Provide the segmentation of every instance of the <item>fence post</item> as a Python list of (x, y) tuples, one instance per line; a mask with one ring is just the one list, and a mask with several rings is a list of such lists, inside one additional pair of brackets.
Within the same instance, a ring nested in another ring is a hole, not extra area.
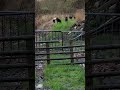
[(47, 60), (47, 64), (50, 64), (50, 54), (49, 43), (46, 43), (46, 48)]
[(73, 41), (71, 39), (69, 43), (70, 43), (70, 52), (71, 64), (75, 63), (74, 62), (74, 58), (73, 49)]
[[(62, 46), (64, 46), (63, 39), (64, 41), (63, 32), (61, 32), (62, 36), (61, 34), (62, 38)], [(64, 51), (63, 47), (62, 50), (63, 51)]]

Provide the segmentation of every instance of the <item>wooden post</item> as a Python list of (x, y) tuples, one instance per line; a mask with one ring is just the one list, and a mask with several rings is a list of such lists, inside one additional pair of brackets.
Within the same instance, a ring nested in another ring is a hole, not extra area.
[(71, 64), (74, 64), (74, 58), (73, 49), (72, 45), (73, 47), (73, 42), (74, 41), (70, 40), (70, 54), (71, 60)]
[[(64, 41), (63, 43), (64, 37), (63, 36), (63, 32), (61, 32), (62, 36), (61, 34), (62, 38), (62, 46), (64, 46)], [(64, 51), (64, 48), (62, 48), (62, 51)]]
[(46, 43), (46, 48), (47, 60), (47, 64), (50, 64), (50, 49), (48, 49), (49, 47), (49, 43)]

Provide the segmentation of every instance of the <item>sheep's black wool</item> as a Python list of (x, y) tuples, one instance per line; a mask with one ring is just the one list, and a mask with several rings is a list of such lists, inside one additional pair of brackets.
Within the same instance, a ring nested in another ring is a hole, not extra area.
[(75, 17), (73, 16), (69, 16), (69, 19), (75, 19)]
[(57, 23), (55, 22), (60, 23), (61, 23), (61, 20), (58, 18), (54, 18), (53, 21), (53, 23)]
[(55, 19), (53, 19), (53, 23), (55, 23)]
[(70, 16), (69, 15), (69, 19), (72, 19), (74, 17)]
[(57, 23), (61, 23), (61, 20), (58, 18), (56, 18)]

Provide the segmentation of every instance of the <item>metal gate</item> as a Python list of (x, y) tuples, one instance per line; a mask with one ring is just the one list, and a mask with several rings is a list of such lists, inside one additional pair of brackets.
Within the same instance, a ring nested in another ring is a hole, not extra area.
[(42, 62), (47, 61), (47, 64), (51, 64), (53, 60), (54, 61), (60, 61), (63, 63), (53, 63), (59, 65), (63, 64), (65, 65), (74, 64), (84, 64), (85, 60), (84, 42), (84, 32), (76, 31), (63, 31), (65, 32), (59, 31), (43, 30), (36, 30), (35, 33), (35, 41), (36, 57), (36, 61), (38, 62)]
[(86, 48), (86, 85), (86, 90), (102, 90), (100, 89), (107, 90), (119, 90), (120, 88), (120, 14), (118, 14), (112, 13), (114, 14), (106, 13), (89, 13), (88, 12), (86, 20), (87, 19), (85, 30), (87, 31), (85, 37), (86, 35), (86, 44), (85, 42)]
[(34, 58), (35, 58), (34, 51), (34, 13), (28, 12), (0, 12), (0, 89), (3, 90), (34, 90), (35, 88), (35, 79), (34, 75), (35, 71)]

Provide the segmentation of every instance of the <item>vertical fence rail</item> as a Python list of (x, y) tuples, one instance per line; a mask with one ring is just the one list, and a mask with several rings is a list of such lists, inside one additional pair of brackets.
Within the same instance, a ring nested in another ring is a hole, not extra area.
[(46, 48), (47, 60), (47, 64), (50, 64), (50, 49), (48, 49), (49, 47), (49, 43), (46, 43)]
[(71, 60), (71, 64), (75, 63), (74, 62), (74, 58), (73, 49), (72, 45), (73, 47), (73, 41), (72, 40), (68, 41), (70, 42), (70, 46), (71, 46), (70, 50), (71, 56), (70, 54)]

